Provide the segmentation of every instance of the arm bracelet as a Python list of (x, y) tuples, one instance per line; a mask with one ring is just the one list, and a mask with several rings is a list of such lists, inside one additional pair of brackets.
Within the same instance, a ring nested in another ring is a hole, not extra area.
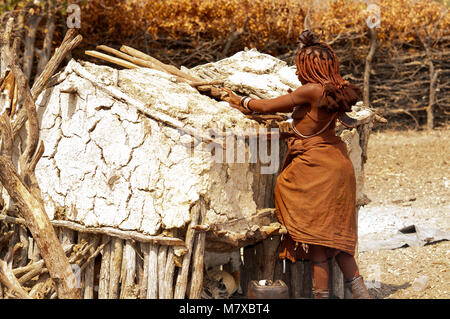
[(241, 100), (241, 106), (245, 108), (247, 110), (251, 112), (253, 111), (249, 109), (248, 105), (251, 99), (250, 97), (246, 96), (247, 97), (243, 97)]

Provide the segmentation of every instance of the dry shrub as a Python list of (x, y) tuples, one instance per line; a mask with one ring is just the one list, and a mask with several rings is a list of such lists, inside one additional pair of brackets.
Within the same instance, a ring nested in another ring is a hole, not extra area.
[[(142, 35), (147, 34), (150, 39), (167, 38), (177, 39), (188, 38), (192, 40), (219, 40), (228, 37), (235, 30), (243, 26), (244, 22), (248, 18), (246, 30), (241, 39), (245, 46), (261, 49), (271, 49), (296, 45), (298, 36), (303, 29), (303, 24), (308, 8), (311, 12), (312, 29), (329, 42), (339, 34), (365, 33), (367, 29), (365, 21), (369, 15), (366, 2), (349, 0), (329, 0), (325, 1), (309, 0), (304, 1), (280, 0), (173, 0), (131, 1), (101, 0), (88, 2), (83, 11), (83, 32), (94, 42), (111, 42), (142, 39)], [(381, 10), (381, 27), (379, 31), (379, 37), (383, 44), (418, 41), (415, 29), (425, 28), (430, 32), (439, 20), (436, 37), (448, 35), (450, 28), (450, 13), (440, 20), (447, 6), (437, 1), (423, 0), (372, 1), (379, 5)]]

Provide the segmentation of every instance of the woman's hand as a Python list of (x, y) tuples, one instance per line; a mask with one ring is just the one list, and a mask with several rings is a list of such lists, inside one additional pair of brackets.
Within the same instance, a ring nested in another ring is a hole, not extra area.
[(246, 109), (240, 105), (240, 103), (241, 97), (240, 97), (232, 92), (231, 90), (227, 88), (223, 88), (223, 95), (222, 93), (221, 99), (229, 103), (231, 107), (238, 109), (240, 111), (245, 114), (251, 114), (252, 112)]

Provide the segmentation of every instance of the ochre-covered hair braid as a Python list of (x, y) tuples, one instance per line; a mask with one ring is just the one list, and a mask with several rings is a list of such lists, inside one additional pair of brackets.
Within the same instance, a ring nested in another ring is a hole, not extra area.
[(303, 31), (299, 39), (304, 44), (297, 56), (297, 61), (298, 77), (303, 84), (310, 83), (318, 83), (324, 86), (324, 93), (319, 103), (319, 107), (323, 107), (330, 112), (347, 112), (351, 111), (351, 107), (357, 102), (361, 95), (361, 90), (342, 78), (340, 73), (338, 60), (332, 48), (326, 43), (316, 41), (314, 35), (310, 30)]

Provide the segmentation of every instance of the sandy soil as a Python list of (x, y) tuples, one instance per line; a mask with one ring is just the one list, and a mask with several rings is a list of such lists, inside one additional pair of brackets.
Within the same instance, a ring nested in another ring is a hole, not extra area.
[[(386, 131), (373, 133), (370, 138), (368, 149), (368, 161), (365, 167), (365, 193), (373, 201), (360, 210), (359, 233), (363, 235), (372, 232), (396, 232), (403, 226), (420, 223), (446, 231), (450, 231), (450, 127), (429, 132), (423, 131)], [(369, 291), (374, 298), (450, 298), (450, 241), (441, 241), (426, 246), (359, 252), (358, 259), (361, 272), (371, 287)], [(427, 289), (416, 291), (413, 284), (415, 279), (427, 275), (428, 281)]]

